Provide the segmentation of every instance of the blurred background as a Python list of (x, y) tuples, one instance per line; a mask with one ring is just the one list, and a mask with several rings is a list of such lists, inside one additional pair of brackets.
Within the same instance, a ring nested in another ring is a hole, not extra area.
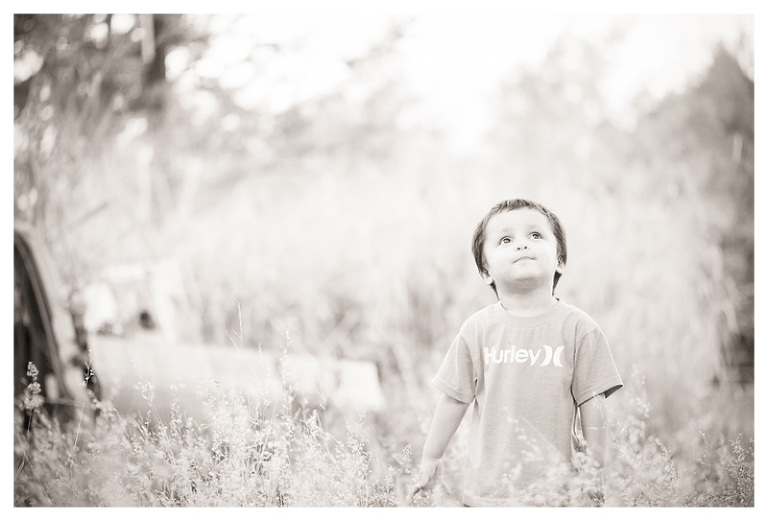
[[(94, 346), (109, 339), (153, 343), (152, 352), (179, 345), (224, 346), (237, 351), (279, 352), (360, 362), (373, 366), (386, 402), (379, 408), (379, 433), (420, 446), (436, 397), (430, 380), (464, 318), (495, 299), (478, 275), (469, 249), (472, 229), (485, 212), (501, 199), (523, 197), (539, 201), (560, 216), (568, 237), (569, 263), (556, 294), (592, 315), (605, 331), (627, 388), (608, 402), (620, 418), (637, 392), (644, 392), (652, 409), (648, 421), (674, 447), (705, 427), (729, 434), (753, 432), (754, 330), (754, 18), (749, 15), (572, 16), (503, 14), (397, 16), (327, 15), (18, 15), (14, 16), (14, 218), (39, 230), (55, 259), (70, 306), (78, 310)], [(103, 348), (93, 364), (106, 381), (120, 367)], [(158, 373), (178, 376), (183, 360), (170, 360)], [(235, 357), (219, 376), (245, 370)]]

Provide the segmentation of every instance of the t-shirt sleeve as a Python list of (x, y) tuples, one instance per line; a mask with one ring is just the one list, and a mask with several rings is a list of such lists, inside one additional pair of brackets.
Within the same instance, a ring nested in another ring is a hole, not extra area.
[(432, 381), (433, 385), (447, 395), (463, 403), (471, 403), (475, 397), (476, 375), (469, 346), (460, 333), (452, 343), (437, 373)]
[(577, 346), (573, 380), (571, 391), (578, 406), (595, 396), (604, 393), (606, 398), (622, 387), (623, 383), (614, 361), (609, 345), (603, 333), (599, 328), (595, 328), (584, 336)]

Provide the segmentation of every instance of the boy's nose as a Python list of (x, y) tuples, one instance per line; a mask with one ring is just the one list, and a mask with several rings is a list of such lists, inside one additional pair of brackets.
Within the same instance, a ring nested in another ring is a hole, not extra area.
[(518, 243), (517, 248), (519, 250), (524, 249), (528, 249), (528, 247), (527, 242), (523, 241), (523, 242)]

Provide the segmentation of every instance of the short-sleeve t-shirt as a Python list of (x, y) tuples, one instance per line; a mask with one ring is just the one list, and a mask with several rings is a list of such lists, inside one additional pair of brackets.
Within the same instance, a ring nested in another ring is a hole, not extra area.
[(479, 311), (466, 320), (450, 347), (433, 381), (434, 385), (448, 396), (465, 403), (474, 403), (469, 439), (468, 467), (462, 497), (464, 503), (473, 506), (495, 506), (511, 504), (525, 495), (525, 488), (552, 464), (570, 464), (574, 447), (578, 406), (601, 393), (609, 396), (623, 385), (604, 334), (594, 320), (574, 306), (559, 302), (538, 316), (522, 317), (511, 315), (498, 302)]

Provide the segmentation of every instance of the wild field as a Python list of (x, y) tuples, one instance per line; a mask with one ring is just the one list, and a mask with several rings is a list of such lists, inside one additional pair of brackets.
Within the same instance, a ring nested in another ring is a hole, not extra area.
[[(377, 429), (382, 421), (363, 417), (336, 430), (336, 435), (321, 420), (326, 411), (297, 406), (289, 389), (281, 403), (247, 403), (241, 396), (221, 390), (199, 397), (213, 419), (203, 424), (180, 412), (180, 403), (172, 402), (170, 421), (152, 419), (152, 393), (150, 384), (141, 389), (147, 400), (146, 414), (124, 418), (115, 409), (97, 404), (95, 417), (87, 413), (63, 425), (42, 411), (33, 385), (15, 414), (14, 443), (14, 506), (138, 507), (198, 506), (255, 507), (384, 507), (461, 506), (454, 490), (461, 477), (461, 455), (456, 440), (447, 454), (444, 486), (416, 497), (412, 503), (405, 500), (415, 465), (413, 443), (394, 434), (384, 435)], [(605, 505), (613, 507), (749, 507), (754, 506), (754, 440), (741, 434), (728, 439), (715, 429), (691, 431), (685, 446), (676, 449), (655, 432), (649, 421), (653, 412), (644, 395), (642, 382), (634, 381), (629, 414), (611, 422), (612, 456), (605, 472)], [(542, 482), (533, 486), (536, 507), (590, 506), (586, 480), (554, 468)]]
[[(473, 195), (471, 190), (495, 192), (495, 183), (484, 184), (478, 179), (458, 190), (451, 183), (437, 184), (422, 195), (405, 179), (370, 187), (318, 183), (282, 207), (277, 202), (250, 222), (231, 222), (229, 230), (248, 229), (248, 240), (274, 248), (248, 250), (231, 235), (218, 243), (193, 242), (198, 258), (213, 250), (222, 259), (250, 259), (217, 275), (261, 282), (262, 286), (239, 285), (229, 302), (243, 314), (226, 328), (232, 338), (245, 339), (242, 348), (317, 354), (323, 351), (376, 362), (387, 403), (384, 412), (357, 417), (345, 416), (331, 403), (305, 408), (286, 383), (281, 403), (256, 403), (224, 386), (209, 386), (194, 405), (206, 409), (207, 416), (185, 414), (191, 404), (165, 397), (166, 403), (154, 403), (153, 382), (140, 382), (144, 402), (134, 416), (104, 403), (95, 419), (84, 413), (79, 421), (62, 427), (28, 404), (33, 422), (25, 432), (20, 409), (16, 418), (14, 498), (17, 505), (169, 506), (174, 505), (245, 506), (406, 506), (405, 495), (418, 460), (436, 396), (429, 382), (463, 316), (494, 298), (474, 270), (466, 239), (490, 195)], [(583, 194), (570, 192), (567, 198), (554, 200), (567, 227), (571, 260), (557, 295), (586, 309), (600, 322), (609, 338), (626, 387), (608, 400), (612, 449), (605, 477), (607, 506), (750, 506), (754, 505), (753, 399), (750, 388), (724, 378), (716, 385), (712, 379), (722, 373), (717, 332), (705, 312), (717, 313), (691, 269), (703, 255), (690, 246), (701, 243), (681, 219), (666, 219), (648, 210), (648, 204), (626, 204), (621, 211), (610, 202), (582, 202)], [(445, 488), (417, 500), (415, 505), (457, 505), (467, 432), (461, 427), (446, 454)], [(543, 483), (538, 497), (541, 505), (584, 505), (583, 483), (555, 473)], [(165, 368), (169, 382), (190, 371), (180, 361)], [(235, 357), (228, 373), (240, 382), (249, 379)], [(640, 242), (650, 219), (658, 223), (650, 239)], [(623, 228), (600, 216), (622, 214)], [(160, 419), (154, 413), (169, 402), (171, 414)], [(186, 386), (197, 388), (191, 376)]]
[[(560, 39), (537, 65), (512, 69), (491, 94), (472, 94), (487, 103), (487, 132), (463, 149), (450, 135), (471, 114), (451, 103), (438, 116), (424, 108), (432, 96), (409, 91), (405, 70), (407, 27), (394, 27), (367, 55), (344, 63), (346, 75), (332, 91), (296, 101), (284, 111), (238, 106), (238, 96), (209, 77), (203, 41), (184, 16), (158, 15), (156, 28), (167, 35), (154, 57), (161, 67), (174, 46), (190, 59), (176, 75), (146, 74), (138, 58), (146, 31), (136, 23), (134, 39), (117, 32), (108, 16), (18, 15), (15, 60), (31, 47), (42, 57), (15, 99), (15, 218), (32, 222), (43, 232), (71, 294), (125, 267), (150, 275), (157, 266), (174, 266), (173, 277), (162, 271), (141, 291), (117, 296), (126, 323), (147, 305), (172, 341), (232, 347), (225, 363), (218, 359), (216, 378), (196, 375), (191, 361), (147, 354), (148, 378), (123, 383), (142, 399), (126, 409), (107, 395), (101, 403), (80, 405), (75, 420), (62, 424), (44, 413), (34, 383), (14, 408), (14, 505), (19, 506), (320, 506), (403, 507), (438, 395), (430, 382), (459, 326), (471, 314), (495, 299), (478, 275), (470, 250), (472, 230), (488, 209), (503, 199), (523, 197), (542, 203), (560, 217), (567, 235), (568, 261), (555, 295), (585, 311), (601, 324), (626, 385), (607, 400), (611, 445), (605, 476), (606, 507), (754, 507), (754, 80), (725, 49), (712, 49), (712, 64), (680, 92), (632, 103), (633, 124), (616, 124), (599, 89), (612, 44)], [(285, 364), (279, 377), (280, 397), (259, 400), (249, 391), (263, 383), (236, 354), (263, 352), (285, 361), (292, 355), (361, 361), (374, 365), (385, 402), (383, 409), (358, 415), (326, 396), (308, 397), (292, 387)], [(443, 487), (416, 499), (415, 506), (458, 506), (467, 437), (466, 419), (447, 449)], [(584, 481), (553, 468), (544, 483), (533, 484), (539, 506), (587, 505)], [(240, 56), (244, 62), (294, 63), (294, 47)], [(269, 93), (288, 94), (297, 81), (281, 83), (257, 68), (253, 82)], [(95, 373), (123, 362), (94, 359)]]

